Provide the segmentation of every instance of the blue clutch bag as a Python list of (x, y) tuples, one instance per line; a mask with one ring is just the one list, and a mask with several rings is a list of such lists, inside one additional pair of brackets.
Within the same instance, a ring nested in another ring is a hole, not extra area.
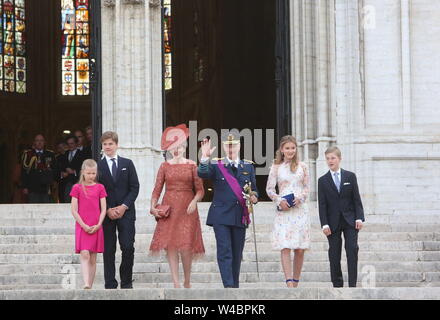
[[(286, 195), (281, 198), (284, 198), (286, 200), (289, 206), (289, 207), (293, 207), (294, 205), (294, 203), (293, 203), (295, 199), (295, 197), (293, 193)], [(283, 211), (279, 208), (278, 206), (278, 211)]]

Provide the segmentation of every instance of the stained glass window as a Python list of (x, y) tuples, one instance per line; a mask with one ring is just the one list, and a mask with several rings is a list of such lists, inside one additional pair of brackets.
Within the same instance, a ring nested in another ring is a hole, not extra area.
[(62, 41), (61, 52), (62, 91), (62, 95), (89, 95), (90, 91), (90, 74), (89, 70), (90, 60), (90, 41), (89, 8), (89, 0), (61, 0)]
[(0, 91), (22, 93), (26, 93), (26, 53), (25, 22), (25, 0), (0, 0)]
[(163, 33), (164, 41), (164, 87), (166, 91), (172, 89), (172, 7), (171, 0), (164, 0), (164, 18), (163, 25), (164, 35)]

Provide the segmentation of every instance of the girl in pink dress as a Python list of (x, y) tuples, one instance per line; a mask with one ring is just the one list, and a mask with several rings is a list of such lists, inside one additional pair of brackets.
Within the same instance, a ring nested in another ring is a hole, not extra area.
[(103, 185), (97, 183), (97, 163), (91, 159), (83, 161), (79, 183), (74, 185), (70, 194), (72, 198), (71, 203), (71, 210), (76, 222), (75, 236), (76, 246), (75, 252), (80, 254), (81, 268), (84, 281), (84, 289), (91, 289), (95, 278), (97, 253), (104, 253), (104, 236), (102, 224), (106, 215), (106, 200), (107, 194)]

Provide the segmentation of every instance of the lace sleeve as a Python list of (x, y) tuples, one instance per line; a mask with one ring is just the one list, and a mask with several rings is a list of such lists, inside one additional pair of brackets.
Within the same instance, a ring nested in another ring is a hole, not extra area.
[(278, 205), (279, 205), (282, 199), (276, 192), (277, 178), (278, 169), (278, 165), (273, 164), (271, 167), (266, 187), (266, 192), (270, 199)]
[(155, 185), (152, 194), (151, 200), (152, 202), (155, 198), (156, 202), (160, 197), (165, 183), (165, 168), (164, 163), (162, 163), (157, 174)]
[(301, 167), (303, 168), (303, 177), (302, 182), (303, 188), (299, 198), (302, 203), (306, 202), (306, 201), (308, 198), (310, 190), (310, 179), (308, 167), (305, 163), (301, 163)]
[(194, 165), (193, 174), (193, 178), (195, 193), (195, 197), (199, 202), (204, 196), (204, 190), (203, 181), (198, 175), (198, 171), (197, 173), (198, 168), (197, 165)]

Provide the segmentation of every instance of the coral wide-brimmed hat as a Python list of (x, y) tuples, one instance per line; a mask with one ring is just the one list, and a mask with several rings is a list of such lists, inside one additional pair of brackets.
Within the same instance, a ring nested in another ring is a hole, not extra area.
[(161, 148), (163, 151), (167, 151), (176, 148), (187, 140), (190, 134), (189, 130), (186, 126), (185, 124), (181, 124), (174, 127), (167, 127), (164, 131), (162, 135), (161, 142)]

